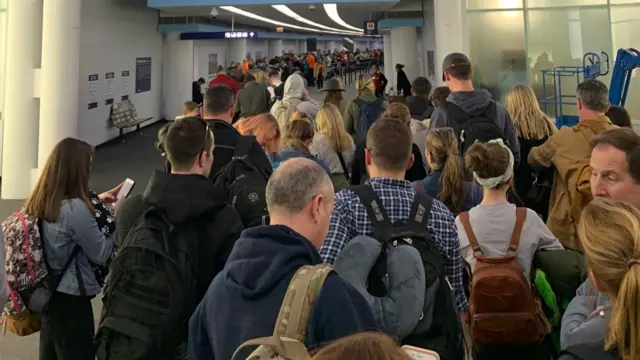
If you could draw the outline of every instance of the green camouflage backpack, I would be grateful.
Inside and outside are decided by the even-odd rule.
[[[277,318],[275,328],[272,336],[249,340],[240,345],[233,355],[232,360],[237,360],[236,357],[241,349],[251,346],[259,347],[249,355],[245,360],[310,360],[311,358],[303,342],[308,328],[308,323],[312,310],[326,278],[333,270],[331,266],[324,264],[312,266],[302,266],[293,277],[285,295]]]

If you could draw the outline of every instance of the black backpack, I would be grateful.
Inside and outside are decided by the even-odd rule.
[[[176,352],[185,351],[189,319],[198,304],[197,293],[198,232],[196,222],[176,227],[170,224],[163,211],[151,207],[140,216],[120,246],[118,254],[110,266],[110,274],[103,296],[103,310],[95,341],[96,357],[101,360],[132,360],[173,358]]]
[[[249,154],[255,140],[254,136],[240,136],[236,143],[232,160],[214,176],[213,181],[215,186],[219,187],[225,191],[228,195],[228,201],[238,212],[245,228],[262,225],[264,219],[268,214],[266,206],[265,193],[267,182],[269,178],[269,174],[259,170],[255,164],[249,159]]]
[[[479,115],[471,115],[466,113],[458,106],[450,102],[446,102],[445,108],[448,115],[449,125],[453,130],[459,142],[460,154],[463,158],[468,148],[475,142],[487,142],[494,139],[501,139],[505,140],[502,130],[496,121],[497,115],[497,106],[494,101],[490,101],[486,108]]]
[[[366,136],[369,129],[385,110],[383,106],[383,99],[379,98],[371,102],[368,102],[358,98],[353,101],[357,106],[357,122],[358,120],[356,131],[356,144],[366,140]]]
[[[387,291],[385,280],[387,276],[387,249],[398,246],[412,246],[418,250],[424,266],[426,280],[425,299],[422,316],[412,334],[401,340],[403,344],[432,350],[438,353],[441,360],[463,360],[465,355],[462,334],[462,329],[453,297],[453,289],[445,274],[444,261],[436,244],[431,237],[427,229],[428,220],[434,199],[424,194],[416,193],[411,209],[408,221],[403,221],[391,223],[390,219],[382,205],[382,202],[372,187],[365,185],[360,185],[351,188],[357,195],[364,206],[374,229],[373,237],[383,244],[383,248],[369,275],[367,289],[371,295],[380,297],[385,295]]]

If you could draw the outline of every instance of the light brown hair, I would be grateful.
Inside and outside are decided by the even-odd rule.
[[[313,139],[314,135],[314,131],[313,126],[310,121],[304,120],[292,120],[285,125],[283,141],[283,147],[291,147],[299,149],[306,155],[311,155],[309,148],[305,143]]]
[[[184,113],[191,112],[195,111],[198,107],[198,105],[196,102],[192,101],[186,101],[183,106]]]
[[[368,91],[374,93],[375,91],[375,86],[372,79],[369,75],[365,74],[362,74],[358,76],[356,83],[356,96],[358,97],[363,93]]]
[[[468,171],[475,172],[481,178],[486,179],[501,176],[505,174],[509,166],[510,158],[508,150],[496,143],[484,143],[476,142],[465,152],[465,165]],[[505,184],[503,183],[496,185],[495,190],[500,188]]]
[[[294,111],[289,118],[289,122],[297,120],[305,120],[311,122],[311,117],[310,119],[309,115],[304,112],[298,111]]]
[[[333,151],[341,153],[347,150],[352,143],[351,137],[348,134],[345,129],[342,117],[337,107],[332,104],[325,104],[320,107],[316,116],[316,131],[326,136]]]
[[[411,114],[409,108],[405,104],[401,103],[392,103],[383,113],[380,117],[386,117],[398,119],[404,123],[409,127],[412,119]]]
[[[539,140],[553,135],[558,131],[556,127],[540,108],[539,104],[534,92],[529,86],[523,85],[517,85],[511,89],[507,95],[505,106],[513,121],[516,131],[518,137],[530,140]]]
[[[578,227],[578,234],[585,252],[586,261],[599,287],[603,287],[606,293],[610,298],[612,306],[612,314],[605,337],[605,345],[607,349],[615,348],[623,359],[640,359],[640,211],[632,205],[620,201],[602,198],[597,198],[584,208]]]
[[[337,340],[319,351],[313,358],[313,360],[410,360],[409,355],[402,350],[389,336],[381,333],[360,333],[355,335],[350,336]]]
[[[342,91],[336,90],[327,90],[325,95],[324,102],[326,104],[332,104],[339,108],[344,100],[343,96]]]
[[[243,135],[248,136],[255,136],[258,142],[266,152],[277,152],[279,149],[269,148],[280,144],[281,134],[279,126],[275,117],[268,113],[264,113],[240,120],[233,126]]]
[[[464,180],[464,173],[458,147],[458,141],[452,128],[438,128],[430,131],[426,138],[426,150],[431,156],[432,160],[435,164],[434,169],[443,171],[439,181],[439,190],[437,198],[447,206],[453,214],[457,214],[461,212],[466,195],[466,188]]]
[[[405,123],[398,119],[383,117],[373,123],[367,134],[366,143],[366,147],[374,160],[376,166],[382,170],[398,172],[406,170],[412,154],[412,137],[410,129]]]
[[[62,201],[66,199],[80,199],[93,212],[93,207],[90,200],[89,189],[89,180],[93,147],[84,141],[72,138],[65,138],[56,145],[50,154],[34,189],[26,200],[24,205],[25,213],[35,216],[44,221],[55,222],[58,218]]]

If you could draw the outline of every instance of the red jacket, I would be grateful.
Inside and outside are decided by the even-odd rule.
[[[240,84],[234,79],[230,77],[225,74],[217,74],[216,77],[211,80],[209,84],[209,88],[210,88],[216,85],[226,85],[230,87],[234,92],[235,96],[241,88]]]

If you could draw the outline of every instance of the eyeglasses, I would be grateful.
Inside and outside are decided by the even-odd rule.
[[[201,149],[200,154],[207,151],[209,149],[205,149],[206,145],[206,141],[208,137],[208,134],[210,130],[209,123],[205,120],[201,118],[198,117],[197,119],[199,119],[203,124],[205,128],[204,136]]]

